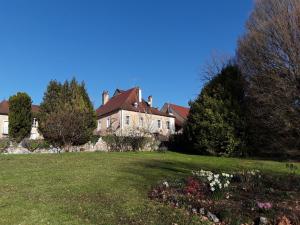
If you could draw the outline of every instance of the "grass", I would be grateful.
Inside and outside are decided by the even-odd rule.
[[[184,211],[176,210],[148,199],[147,194],[151,187],[166,178],[180,177],[185,176],[193,169],[207,169],[227,171],[236,171],[246,169],[258,169],[270,173],[277,173],[284,174],[290,172],[284,163],[268,161],[247,160],[186,155],[172,152],[164,153],[95,153],[40,154],[32,155],[0,155],[0,224],[79,224],[151,224],[155,225],[176,223],[181,224],[200,224],[197,219],[186,215]],[[300,164],[294,164],[300,168]],[[300,174],[299,168],[296,173]]]

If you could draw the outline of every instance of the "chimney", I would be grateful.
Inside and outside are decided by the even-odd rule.
[[[150,107],[152,107],[153,97],[150,95],[148,98],[148,103]]]
[[[109,95],[108,91],[103,91],[102,96],[102,105],[105,105],[109,100]]]
[[[173,115],[172,109],[171,108],[169,103],[167,107],[167,112],[169,115]]]
[[[138,86],[138,101],[141,102],[142,102],[142,91]]]

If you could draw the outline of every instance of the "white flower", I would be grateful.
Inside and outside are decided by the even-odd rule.
[[[222,173],[222,176],[225,177],[229,177],[230,175],[226,173]]]
[[[169,187],[169,185],[167,181],[166,181],[162,183],[164,184],[163,185],[167,188]]]
[[[213,187],[212,186],[211,191],[215,191],[215,188]]]

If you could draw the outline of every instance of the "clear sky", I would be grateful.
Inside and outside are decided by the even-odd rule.
[[[112,94],[115,88],[126,89],[135,86],[141,86],[144,98],[152,93],[154,106],[161,107],[165,101],[187,106],[189,100],[194,99],[201,89],[202,85],[200,77],[201,68],[213,51],[234,55],[237,39],[243,32],[245,22],[249,15],[253,6],[253,0],[77,0],[0,0],[0,101],[19,91],[25,91],[31,96],[35,105],[40,103],[47,85],[52,78],[61,81],[75,77],[80,81],[85,81],[91,99],[97,108],[101,102],[101,93],[105,88]]]

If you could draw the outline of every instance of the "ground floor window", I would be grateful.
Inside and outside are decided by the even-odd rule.
[[[8,135],[8,131],[9,123],[8,121],[4,121],[3,129],[3,133],[4,135]]]
[[[125,120],[127,126],[128,125],[130,124],[130,116],[126,116],[126,122]]]

